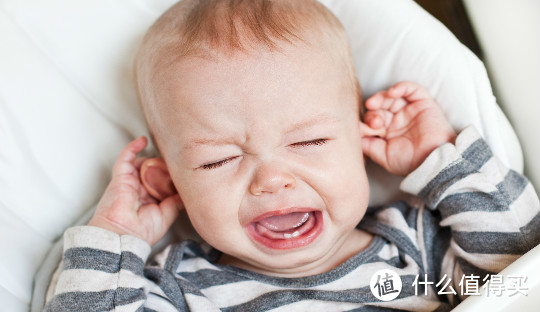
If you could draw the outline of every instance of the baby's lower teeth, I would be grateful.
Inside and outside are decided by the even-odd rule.
[[[293,238],[298,236],[301,234],[297,231],[293,232],[292,234],[286,233],[284,234],[284,238],[287,239]]]

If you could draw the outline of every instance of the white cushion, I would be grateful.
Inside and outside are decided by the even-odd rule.
[[[132,81],[132,64],[134,53],[146,29],[175,0],[0,0],[0,136],[2,143],[0,154],[0,233],[3,251],[0,260],[0,301],[7,311],[24,311],[30,301],[33,276],[51,245],[83,212],[97,202],[109,179],[112,165],[122,147],[134,137],[147,134],[138,106]],[[497,106],[482,63],[456,40],[444,27],[410,0],[323,0],[343,22],[350,36],[360,81],[366,96],[402,80],[411,80],[426,86],[435,97],[457,130],[471,123],[476,126],[503,162],[518,171],[522,169],[521,151],[513,131]],[[398,180],[370,164],[369,172],[372,180],[372,204],[382,203],[396,196]]]

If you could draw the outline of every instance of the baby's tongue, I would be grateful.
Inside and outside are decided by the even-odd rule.
[[[279,232],[284,231],[290,230],[298,227],[307,221],[309,217],[309,212],[294,212],[287,214],[274,216],[263,219],[258,222],[261,225],[270,230]]]

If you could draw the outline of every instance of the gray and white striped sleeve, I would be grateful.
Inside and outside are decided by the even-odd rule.
[[[152,311],[152,296],[160,291],[154,283],[143,276],[145,262],[150,252],[150,246],[145,242],[135,237],[127,235],[121,236],[100,228],[89,226],[79,226],[68,229],[64,235],[64,251],[62,263],[62,270],[55,286],[54,297],[47,304],[44,311]],[[167,310],[176,310],[170,303]],[[157,304],[162,305],[164,300],[158,300]]]
[[[457,284],[463,275],[492,273],[499,272],[523,254],[540,243],[540,231],[537,230],[540,225],[540,202],[533,187],[524,176],[504,166],[492,153],[487,144],[473,127],[468,127],[459,134],[455,144],[445,144],[434,151],[418,169],[404,179],[401,186],[402,190],[420,197],[428,209],[439,210],[441,223],[435,225],[441,228],[449,228],[448,232],[451,237],[444,255],[430,255],[443,260],[438,273],[452,277],[452,281]],[[442,248],[432,248],[426,245],[424,249],[442,251]],[[426,234],[431,231],[427,228],[422,228]],[[441,230],[430,230],[434,232]]]

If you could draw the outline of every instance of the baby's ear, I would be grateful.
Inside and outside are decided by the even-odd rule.
[[[143,185],[151,196],[161,201],[170,196],[177,194],[177,191],[173,183],[166,165],[162,158],[151,158],[144,161],[140,170],[140,178]]]

